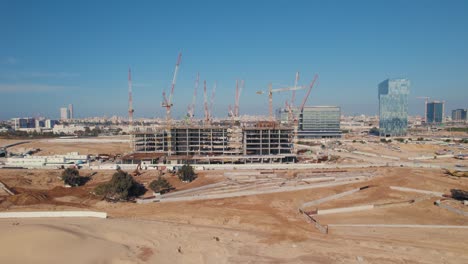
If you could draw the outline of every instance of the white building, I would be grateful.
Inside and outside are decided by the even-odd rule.
[[[6,160],[5,166],[14,167],[24,167],[28,168],[32,167],[55,166],[67,165],[76,164],[80,164],[88,162],[89,156],[87,155],[81,155],[77,152],[72,152],[65,155],[41,156],[35,156],[15,157],[11,157]]]
[[[52,129],[54,134],[59,134],[63,132],[63,133],[68,135],[73,134],[74,134],[79,131],[85,131],[85,127],[80,125],[71,124],[69,125],[57,124]]]
[[[47,119],[46,121],[45,119],[45,128],[50,129],[51,129],[59,122],[56,120]]]
[[[60,119],[63,120],[68,120],[69,118],[69,109],[67,107],[64,107],[60,108]]]

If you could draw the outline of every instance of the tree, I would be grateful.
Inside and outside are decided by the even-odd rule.
[[[178,172],[178,176],[180,180],[185,182],[189,182],[193,181],[196,177],[196,175],[192,166],[188,164],[184,164]]]
[[[165,179],[160,176],[159,175],[158,179],[153,181],[149,184],[149,188],[155,192],[156,193],[164,193],[174,189],[170,183]]]
[[[84,185],[90,178],[88,177],[81,177],[78,170],[74,168],[66,168],[62,173],[61,178],[64,182],[64,183],[73,187]]]
[[[132,176],[121,170],[116,171],[112,178],[109,182],[98,185],[94,190],[97,195],[101,195],[108,199],[117,200],[128,200],[131,198],[139,196],[146,192],[144,186],[134,180]]]

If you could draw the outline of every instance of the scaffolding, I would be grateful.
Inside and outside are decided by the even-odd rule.
[[[195,126],[174,126],[169,131],[164,128],[154,128],[143,131],[135,130],[132,134],[132,142],[134,153],[159,153],[164,155],[166,160],[172,160],[176,162],[191,163],[223,163],[227,162],[231,163],[276,162],[295,162],[295,156],[293,153],[293,128],[278,126],[272,123],[270,124],[260,123],[252,127],[225,125]]]

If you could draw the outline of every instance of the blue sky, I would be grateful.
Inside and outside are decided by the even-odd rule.
[[[241,97],[240,114],[268,114],[268,97],[255,94],[257,90],[266,89],[269,82],[279,85],[293,85],[296,70],[301,72],[300,84],[307,85],[315,73],[319,74],[319,84],[312,92],[307,105],[339,105],[346,114],[374,114],[378,113],[377,84],[387,78],[405,77],[411,79],[410,114],[422,114],[424,103],[414,97],[424,96],[447,101],[447,110],[467,106],[468,90],[468,1],[238,1],[10,1],[0,0],[0,119],[38,115],[58,117],[60,107],[73,102],[77,117],[127,114],[127,72],[129,65],[133,72],[135,117],[163,117],[164,109],[160,107],[162,90],[169,88],[178,52],[182,51],[182,61],[174,97],[174,116],[179,117],[184,114],[192,96],[196,73],[200,72],[201,80],[207,80],[209,91],[216,80],[218,84],[214,107],[215,116],[226,116],[228,104],[234,104],[235,79],[245,79],[245,89]],[[281,94],[274,97],[274,106],[282,106],[291,94]],[[202,112],[202,88],[200,86],[196,105],[198,117]],[[299,92],[297,103],[306,92]]]

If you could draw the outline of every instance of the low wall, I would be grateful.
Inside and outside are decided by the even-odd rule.
[[[0,218],[48,218],[52,217],[53,218],[58,217],[56,218],[65,217],[88,217],[103,218],[107,218],[107,213],[103,212],[85,211],[39,211],[37,212],[0,212]]]
[[[424,225],[404,224],[328,224],[328,228],[333,227],[333,228],[338,227],[351,227],[355,228],[359,227],[366,228],[424,228],[445,229],[468,229],[468,225],[464,226],[446,225]]]
[[[443,193],[430,191],[417,189],[409,188],[406,187],[390,186],[390,189],[395,190],[407,192],[413,192],[418,193],[427,194],[440,197],[443,197]]]
[[[409,157],[408,160],[427,160],[434,159],[434,156],[420,156],[416,157]]]
[[[394,202],[378,204],[374,204],[374,207],[377,208],[385,208],[392,207],[403,206],[412,204],[416,202],[415,200],[408,200],[406,201]]]
[[[352,151],[352,153],[366,156],[373,157],[379,157],[387,159],[397,160],[401,160],[400,159],[399,157],[384,155],[380,155],[372,153],[365,152],[359,151]]]
[[[14,194],[11,190],[6,187],[6,185],[4,185],[4,183],[0,181],[0,189],[2,189],[6,192],[11,195],[15,195]]]
[[[361,206],[348,207],[340,208],[335,208],[331,209],[319,210],[317,211],[317,215],[333,214],[338,213],[354,212],[357,211],[372,210],[374,207],[374,205],[363,205]]]
[[[455,208],[448,205],[442,204],[442,202],[441,200],[437,200],[434,204],[442,208],[444,208],[454,213],[465,216],[468,216],[468,212],[463,211]]]
[[[357,188],[355,189],[354,189],[340,193],[322,198],[317,200],[312,201],[302,204],[301,208],[304,208],[316,205],[329,201],[343,197],[354,193],[359,191],[362,188]]]
[[[321,233],[326,234],[328,234],[328,226],[321,225],[318,221],[311,216],[309,215],[305,212],[301,210],[299,210],[304,216],[309,223],[313,223],[316,229],[318,229]]]
[[[327,187],[343,185],[355,183],[362,182],[362,180],[355,180],[353,181],[341,182],[321,183],[313,184],[313,185],[282,187],[273,189],[265,190],[253,190],[243,191],[231,193],[218,194],[214,195],[206,195],[186,196],[170,198],[162,199],[161,198],[160,202],[169,202],[190,201],[199,200],[218,199],[236,197],[242,196],[257,195],[274,193],[296,191],[310,189]]]

